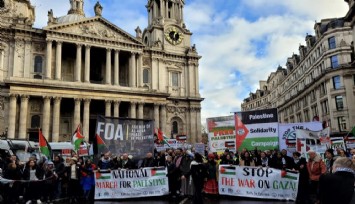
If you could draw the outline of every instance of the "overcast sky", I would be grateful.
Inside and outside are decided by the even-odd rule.
[[[348,9],[348,4],[343,0],[185,0],[184,19],[188,29],[194,33],[192,40],[202,58],[200,62],[200,90],[201,96],[206,99],[202,102],[202,123],[206,122],[206,118],[228,115],[235,111],[240,111],[243,99],[258,88],[259,80],[266,80],[271,71],[275,71],[278,65],[285,67],[286,59],[294,53],[298,54],[299,44],[305,44],[305,37],[307,33],[314,35],[314,22],[325,18],[344,17]],[[147,12],[145,6],[148,0],[99,0],[104,8],[102,16],[133,35],[137,25],[144,29],[147,25]],[[69,8],[69,0],[30,0],[36,7],[36,18],[35,27],[45,27],[47,20],[47,13],[49,9],[53,9],[54,15],[58,17],[66,14]],[[85,0],[84,8],[87,16],[94,16],[93,7],[97,0]]]

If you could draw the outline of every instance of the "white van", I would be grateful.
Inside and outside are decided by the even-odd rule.
[[[59,155],[64,159],[67,157],[71,157],[71,155],[74,151],[74,145],[72,143],[68,142],[50,142],[49,144],[52,150],[53,156],[53,157]]]

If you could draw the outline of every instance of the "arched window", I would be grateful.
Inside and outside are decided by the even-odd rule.
[[[38,115],[33,115],[31,118],[31,128],[39,128],[40,126],[40,116]]]
[[[143,72],[143,83],[149,83],[149,70],[148,69],[144,69]]]
[[[41,56],[36,56],[34,62],[35,60],[34,67],[34,72],[37,73],[42,73],[43,59]]]
[[[175,120],[172,124],[172,132],[173,134],[177,134],[178,132],[178,122],[176,121]]]
[[[0,0],[0,8],[4,8],[5,6],[4,0]]]

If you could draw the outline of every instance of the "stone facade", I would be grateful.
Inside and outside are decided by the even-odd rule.
[[[278,108],[279,122],[286,123],[303,122],[307,122],[315,120],[322,122],[324,127],[331,127],[332,134],[346,134],[355,124],[355,73],[353,39],[353,31],[349,23],[345,21],[345,18],[335,18],[333,19],[325,19],[315,23],[315,36],[311,35],[307,35],[305,39],[306,45],[300,45],[299,50],[299,54],[294,54],[286,60],[286,68],[279,67],[276,72],[271,73],[267,81],[262,82],[259,90],[255,93],[251,93],[250,97],[246,98],[241,106],[243,111],[267,108]]]
[[[142,31],[138,26],[136,36],[132,36],[117,26],[103,18],[103,7],[98,3],[94,6],[95,17],[86,17],[83,8],[84,0],[70,0],[68,15],[56,18],[52,9],[48,13],[48,25],[41,29],[33,29],[35,10],[28,0],[0,0],[0,21],[1,25],[0,36],[0,132],[7,132],[7,138],[38,139],[38,128],[42,128],[43,134],[51,141],[68,141],[76,127],[81,123],[83,135],[92,139],[95,133],[96,117],[101,114],[110,117],[123,117],[145,119],[154,119],[156,127],[162,129],[167,136],[182,134],[187,134],[189,142],[201,142],[201,98],[199,92],[199,56],[194,45],[190,44],[191,32],[186,28],[183,18],[184,0],[172,1],[168,0],[148,1],[146,8],[149,16],[149,26]]]

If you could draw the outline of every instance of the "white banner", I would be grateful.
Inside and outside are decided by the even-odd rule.
[[[169,148],[174,148],[175,150],[178,146],[178,141],[175,139],[164,139],[164,142],[161,144],[155,144],[155,148],[157,149],[158,152],[165,150],[164,151]]]
[[[216,152],[220,153],[225,151],[225,149],[229,149],[231,151],[235,152],[236,150],[236,139],[235,126],[234,117],[232,116],[223,116],[225,117],[221,117],[209,118],[207,120],[207,124],[209,132],[208,134],[209,148],[210,152]]]
[[[261,198],[268,199],[291,200],[296,200],[298,190],[299,174],[294,172],[289,172],[283,171],[276,169],[271,168],[251,167],[247,167],[220,165],[219,168],[219,194],[223,195],[227,195],[244,197]]]
[[[128,198],[147,197],[167,195],[169,192],[168,185],[167,170],[163,167],[157,168],[146,168],[131,170],[116,170],[106,173],[95,172],[95,199],[99,200],[104,199],[119,199]]]
[[[297,151],[303,153],[301,154],[306,155],[306,151],[313,150],[322,155],[331,144],[330,133],[330,128],[328,127],[320,131],[313,131],[297,129],[296,131],[297,145],[296,143]]]
[[[313,131],[317,131],[322,130],[322,123],[318,122],[308,122],[304,123],[283,123],[285,124],[280,123],[279,126],[279,150],[286,149],[289,156],[291,156],[294,151],[295,153],[296,149],[296,130],[299,129],[309,130]]]

